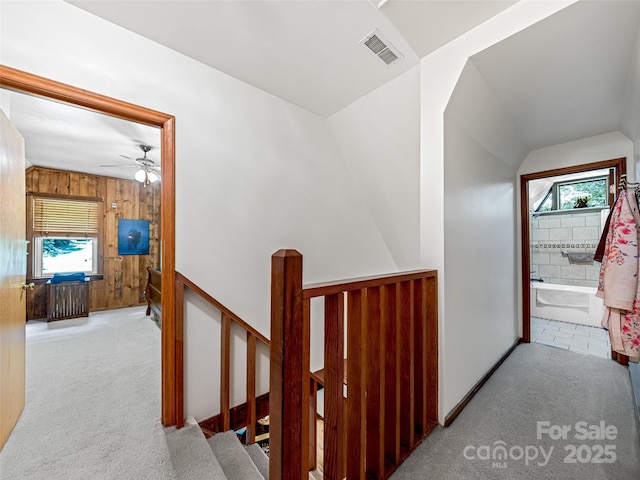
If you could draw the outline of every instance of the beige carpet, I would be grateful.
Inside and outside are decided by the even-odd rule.
[[[94,313],[90,317],[51,322],[29,322],[27,326],[27,374],[26,407],[13,432],[0,455],[0,479],[67,480],[134,479],[173,480],[174,474],[163,428],[160,423],[160,331],[145,313],[144,306]]]
[[[517,348],[472,400],[450,427],[436,429],[392,476],[394,480],[412,479],[459,480],[527,479],[588,480],[627,480],[640,478],[640,435],[635,417],[628,369],[612,361],[539,344],[523,344]],[[554,435],[563,428],[567,431],[565,437]],[[609,438],[590,438],[592,433],[601,437],[605,435]]]

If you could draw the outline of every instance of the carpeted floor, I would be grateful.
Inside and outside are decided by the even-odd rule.
[[[50,480],[175,479],[173,464],[199,461],[196,455],[175,459],[183,441],[170,454],[168,446],[183,433],[163,429],[160,423],[160,331],[144,313],[144,307],[93,314],[89,317],[50,323],[34,322],[27,326],[27,397],[25,410],[0,456],[0,479]],[[571,479],[592,480],[596,479],[625,480],[640,478],[640,436],[635,418],[628,370],[613,361],[579,354],[539,344],[520,345],[478,393],[450,427],[437,429],[392,476],[396,480]],[[564,426],[567,439],[551,437]],[[598,438],[579,438],[583,430]]]
[[[413,454],[391,477],[395,480],[411,479],[464,480],[505,479],[511,480],[532,479],[628,480],[640,478],[640,435],[634,415],[628,369],[610,360],[575,353],[534,343],[519,346],[478,393],[449,428],[435,430]],[[551,437],[564,427],[567,439]],[[596,438],[582,438],[584,429]]]
[[[27,326],[27,385],[25,409],[6,445],[0,454],[0,475],[1,479],[58,480],[142,479],[173,480],[174,474],[163,428],[160,423],[160,331],[145,314],[144,306],[90,314],[90,317],[52,322],[30,322]]]

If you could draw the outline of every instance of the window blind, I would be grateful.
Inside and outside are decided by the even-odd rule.
[[[55,198],[34,197],[33,214],[33,232],[36,236],[59,235],[79,236],[78,235],[95,236],[99,233],[98,208],[98,201],[71,200]]]

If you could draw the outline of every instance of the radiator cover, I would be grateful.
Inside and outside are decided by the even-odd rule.
[[[56,284],[47,283],[47,321],[52,321],[71,318],[82,317],[87,317],[89,314],[89,282],[83,281],[77,282],[64,282]]]

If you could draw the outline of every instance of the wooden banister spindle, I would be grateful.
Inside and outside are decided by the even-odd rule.
[[[332,480],[342,480],[344,476],[344,466],[346,449],[344,431],[344,326],[344,295],[342,293],[325,296],[325,337],[324,341],[325,385],[325,403],[324,448],[323,471],[326,478]]]
[[[414,406],[415,410],[414,417],[414,427],[418,440],[422,435],[426,430],[426,381],[425,377],[426,361],[425,338],[426,321],[425,310],[425,303],[426,286],[424,279],[414,280],[414,295],[413,299],[414,311],[414,350],[415,354],[414,361],[414,391],[415,395]]]
[[[429,400],[428,393],[429,389],[428,380],[428,356],[427,343],[429,334],[428,329],[428,301],[429,303],[427,284],[427,279],[423,278],[421,281],[422,292],[421,319],[422,330],[421,347],[422,379],[422,391],[423,403],[421,411],[422,412],[422,416],[421,420],[423,429],[422,432],[424,436],[429,430],[428,412],[429,404]]]
[[[375,479],[384,479],[384,453],[381,444],[384,437],[383,407],[384,401],[381,386],[382,366],[384,358],[384,354],[381,348],[381,334],[380,287],[372,287],[367,289],[367,298],[368,320],[366,331],[368,351],[367,363],[365,367],[367,372],[366,379],[366,452],[367,474]]]
[[[309,329],[304,326],[302,283],[302,255],[294,250],[279,250],[272,257],[271,300],[271,337],[270,404],[270,446],[269,479],[274,480],[308,479],[309,403],[310,388],[309,373]]]
[[[367,322],[366,298],[362,290],[356,290],[348,293],[347,298],[347,403],[346,419],[347,441],[349,452],[349,460],[346,467],[346,477],[351,480],[364,480],[366,473],[366,458],[365,454],[366,438],[366,380],[364,367],[367,362],[367,338],[366,334]]]
[[[427,407],[427,420],[433,425],[437,424],[438,420],[438,333],[438,300],[437,285],[438,283],[437,274],[426,279],[426,295],[427,299],[426,308],[426,340],[425,344],[426,356],[426,371],[427,397],[429,400]]]
[[[412,305],[413,293],[413,286],[411,281],[405,281],[400,283],[400,314],[401,342],[402,342],[400,359],[401,363],[401,383],[403,387],[401,391],[401,448],[410,451],[414,444],[414,407],[413,400],[414,396],[413,353],[413,309]]]
[[[247,445],[255,443],[256,409],[256,351],[257,339],[255,335],[247,331],[247,358],[246,393],[247,397],[246,422],[246,434],[245,441]]]
[[[309,440],[308,444],[309,452],[309,471],[314,470],[318,468],[317,461],[317,399],[318,385],[314,378],[310,378],[310,395],[309,418]]]
[[[317,468],[317,388],[317,384],[313,378],[309,378],[310,389],[309,406],[309,438],[308,442],[309,454],[309,471],[313,470]],[[311,311],[311,299],[305,299],[303,303],[303,310],[305,330],[310,333]]]
[[[220,404],[222,424],[222,430],[226,431],[230,429],[230,361],[231,319],[224,311],[221,316],[221,348],[220,353],[221,357],[220,388]]]
[[[385,350],[385,381],[384,385],[385,391],[385,455],[393,465],[397,465],[400,457],[400,392],[402,388],[400,381],[400,339],[398,328],[400,312],[397,307],[399,294],[398,284],[394,283],[385,287],[385,303],[383,307],[386,311],[386,317],[384,334]]]
[[[185,287],[184,283],[176,279],[174,284],[175,296],[175,311],[174,315],[175,341],[175,372],[171,373],[176,383],[176,398],[174,398],[176,414],[176,427],[180,428],[184,426],[184,357],[184,301]],[[167,328],[166,323],[162,328]]]

